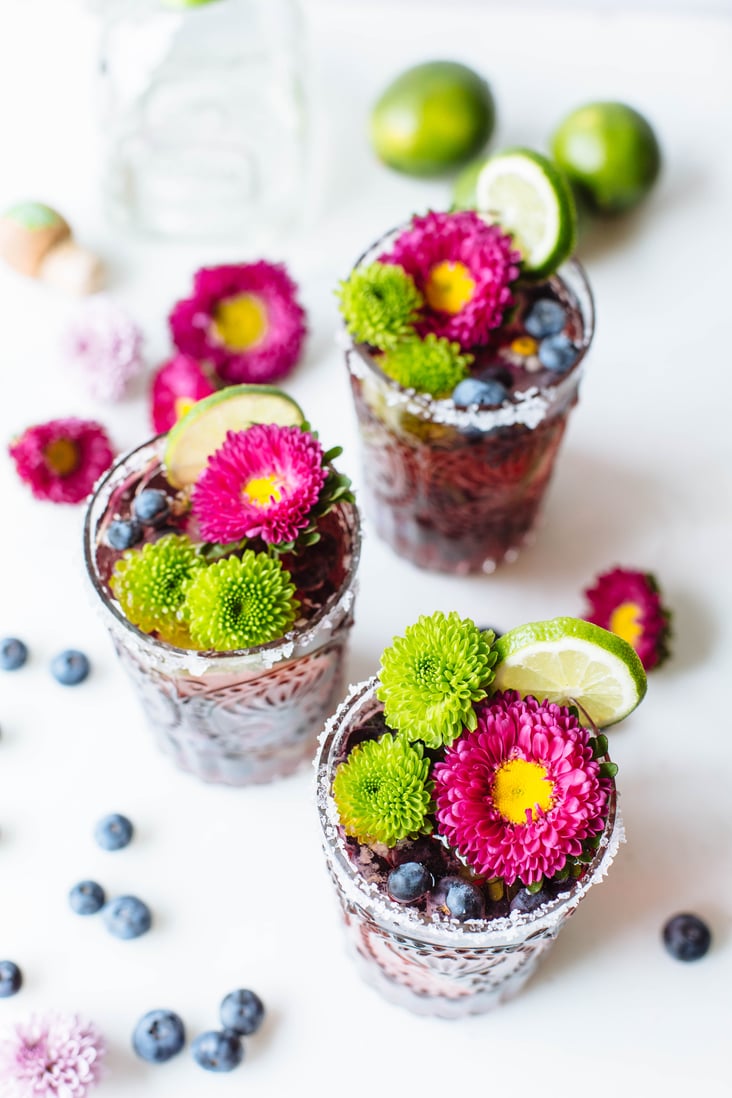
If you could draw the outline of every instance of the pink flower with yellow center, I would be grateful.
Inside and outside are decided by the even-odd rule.
[[[9,452],[21,479],[27,483],[36,498],[57,503],[79,503],[88,496],[97,480],[112,464],[114,452],[106,432],[99,422],[68,418],[49,421],[29,428],[9,445]]]
[[[499,693],[477,707],[478,725],[474,732],[465,732],[446,751],[444,761],[436,763],[433,772],[438,830],[479,875],[502,878],[508,886],[519,880],[527,886],[563,870],[568,858],[582,855],[584,841],[603,831],[612,782],[600,774],[600,763],[594,759],[589,734],[567,708],[528,697],[522,701],[517,692]]]
[[[258,424],[242,431],[229,431],[223,444],[209,460],[192,492],[192,505],[203,537],[208,541],[224,543],[256,537],[275,545],[292,542],[309,524],[311,510],[317,502],[326,478],[321,445],[312,435],[295,426],[287,427],[270,424]]]
[[[226,383],[268,383],[283,377],[294,367],[300,356],[306,331],[304,311],[296,299],[297,288],[283,265],[260,261],[253,263],[203,268],[195,274],[192,296],[177,303],[170,314],[169,321],[174,342],[179,351],[201,362],[210,363],[218,376]]]
[[[646,672],[658,666],[669,656],[670,612],[663,605],[658,583],[652,574],[618,567],[598,576],[593,585],[584,592],[589,604],[585,619],[617,634],[635,649]]]
[[[381,262],[399,265],[410,275],[426,302],[418,329],[422,335],[430,332],[458,343],[465,350],[487,343],[491,332],[501,324],[505,310],[513,301],[510,285],[518,277],[520,255],[513,247],[510,237],[497,226],[487,224],[474,210],[450,213],[431,212],[421,217],[414,217],[409,228],[400,234],[389,252],[380,256]]]
[[[186,355],[178,354],[163,364],[154,375],[150,393],[150,408],[152,424],[156,433],[165,433],[198,401],[217,390],[203,368],[196,360]]]

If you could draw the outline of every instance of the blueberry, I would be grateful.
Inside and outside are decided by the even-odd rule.
[[[547,890],[543,888],[533,893],[524,887],[513,897],[510,903],[510,911],[524,914],[533,912],[543,905],[552,901],[554,897]]]
[[[424,865],[418,862],[413,861],[404,863],[392,869],[387,878],[387,890],[392,899],[401,903],[410,903],[422,896],[432,888],[434,883],[432,875]]]
[[[711,943],[711,933],[709,928],[697,915],[686,913],[680,913],[669,919],[663,927],[663,942],[670,954],[677,959],[685,962],[699,959],[707,953]]]
[[[482,380],[475,378],[466,378],[459,382],[452,393],[452,399],[454,404],[460,407],[467,407],[474,404],[480,407],[494,406],[499,405],[507,398],[508,394],[506,387],[496,380],[490,379]]]
[[[7,998],[13,996],[20,990],[22,983],[22,974],[20,968],[13,961],[0,961],[0,998]]]
[[[225,1029],[242,1036],[253,1034],[258,1030],[264,1018],[265,1008],[260,998],[253,991],[246,989],[238,989],[228,994],[223,1000],[220,1007],[220,1020]]]
[[[127,520],[119,519],[111,522],[107,530],[106,536],[108,545],[115,550],[125,550],[139,543],[143,535],[141,524],[133,519]]]
[[[164,1063],[180,1052],[185,1043],[185,1031],[183,1022],[179,1015],[172,1011],[163,1009],[157,1009],[147,1012],[137,1023],[132,1034],[132,1045],[135,1052],[142,1060],[151,1063]]]
[[[132,839],[134,830],[131,822],[126,816],[116,813],[112,813],[99,820],[94,829],[94,837],[98,845],[103,849],[109,851],[116,851],[127,846]]]
[[[239,1035],[230,1030],[222,1031],[207,1031],[199,1035],[192,1044],[192,1054],[195,1061],[198,1065],[206,1070],[216,1072],[227,1072],[232,1070],[240,1064],[244,1055],[244,1050]]]
[[[147,932],[151,928],[152,918],[150,910],[146,904],[135,896],[125,895],[116,898],[107,903],[103,910],[103,918],[108,931],[115,937],[127,940],[139,937]]]
[[[548,336],[541,340],[538,351],[539,360],[544,367],[556,373],[564,373],[574,364],[578,355],[578,349],[565,333]]]
[[[133,510],[136,518],[143,524],[155,524],[161,521],[167,516],[169,509],[169,504],[167,496],[161,489],[144,489],[135,499],[133,503]]]
[[[537,340],[561,332],[564,327],[566,319],[566,313],[564,307],[556,300],[545,298],[536,301],[531,308],[525,318],[524,325],[527,332]]]
[[[452,916],[460,921],[483,918],[485,914],[485,902],[482,892],[474,885],[467,881],[455,877],[448,884],[445,896],[445,905]]]
[[[86,679],[90,671],[90,663],[87,656],[83,652],[72,649],[67,649],[57,654],[51,662],[50,669],[53,676],[60,684],[68,686],[78,685]]]
[[[70,890],[68,898],[70,906],[76,914],[85,916],[97,913],[104,905],[106,897],[103,889],[96,881],[86,880],[78,883]]]
[[[19,669],[26,663],[28,655],[28,650],[24,642],[14,637],[7,637],[0,640],[0,669],[7,671],[13,671]]]

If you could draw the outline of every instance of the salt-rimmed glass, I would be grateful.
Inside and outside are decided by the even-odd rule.
[[[615,793],[611,796],[607,822],[596,853],[581,879],[531,913],[514,913],[498,919],[460,922],[443,917],[431,918],[410,907],[394,903],[375,882],[367,881],[349,854],[332,793],[335,770],[346,756],[349,738],[356,728],[384,710],[374,693],[378,680],[374,677],[352,687],[321,735],[316,760],[317,804],[326,863],[340,903],[348,948],[365,980],[389,1000],[416,1013],[451,1018],[486,1012],[519,992],[589,889],[604,878],[625,835]]]
[[[233,652],[195,652],[175,647],[142,632],[127,619],[100,574],[98,555],[103,527],[113,514],[120,494],[144,472],[159,466],[165,438],[155,439],[123,456],[98,482],[85,517],[84,546],[86,567],[118,656],[135,686],[149,724],[161,749],[184,769],[207,781],[238,785],[267,782],[293,772],[302,762],[313,757],[317,736],[344,690],[346,644],[353,621],[356,577],[360,551],[360,527],[357,509],[350,503],[339,503],[329,517],[338,527],[343,578],[336,591],[305,625],[297,625],[280,641]],[[317,545],[307,551],[317,555]]]
[[[572,369],[551,382],[511,392],[500,408],[459,408],[449,399],[437,399],[402,387],[382,372],[368,348],[345,335],[345,353],[360,432],[367,510],[379,535],[401,556],[422,568],[454,574],[492,572],[499,564],[513,560],[533,534],[571,408],[576,404],[584,359],[594,333],[594,306],[590,288],[580,263],[571,259],[548,279],[549,290],[566,306],[570,320],[570,332],[578,353]],[[357,267],[372,262],[385,252],[403,228],[387,233],[358,260]]]

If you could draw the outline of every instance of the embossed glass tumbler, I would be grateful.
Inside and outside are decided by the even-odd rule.
[[[419,1014],[453,1018],[486,1012],[515,995],[523,986],[589,889],[604,877],[624,836],[620,814],[613,794],[606,826],[596,854],[583,875],[534,911],[490,919],[475,919],[463,924],[442,915],[431,916],[411,906],[397,904],[388,897],[373,855],[343,834],[332,792],[335,770],[384,707],[375,697],[375,677],[353,687],[323,731],[315,763],[317,774],[317,804],[326,864],[341,907],[348,949],[364,979],[390,1001]]]
[[[200,652],[177,648],[139,630],[127,619],[110,591],[108,580],[117,555],[105,543],[104,532],[109,522],[121,513],[143,478],[146,485],[160,486],[163,438],[158,438],[123,456],[100,480],[87,508],[84,536],[86,568],[118,656],[135,687],[148,722],[160,748],[182,768],[206,781],[237,785],[263,783],[287,775],[313,756],[318,734],[343,693],[345,653],[353,617],[356,575],[360,550],[360,523],[355,505],[340,502],[321,522],[321,539],[293,573],[293,582],[307,592],[308,613],[280,640],[245,650]]]

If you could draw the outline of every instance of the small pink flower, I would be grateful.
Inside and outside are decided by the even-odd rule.
[[[305,314],[296,298],[297,288],[283,265],[260,261],[255,263],[204,268],[195,273],[192,297],[177,302],[169,317],[173,341],[180,351],[202,362],[209,362],[224,383],[267,383],[285,377],[299,360],[306,331]]]
[[[217,390],[201,366],[195,359],[183,354],[178,354],[160,366],[154,376],[150,393],[150,411],[153,428],[158,434],[167,432],[193,404]]]
[[[105,429],[98,422],[70,418],[49,421],[29,428],[9,445],[9,451],[21,479],[28,483],[35,498],[58,503],[77,503],[83,501],[92,490],[97,480],[112,464],[114,453]]]
[[[477,730],[463,733],[446,751],[444,761],[436,763],[433,771],[438,831],[481,876],[502,878],[509,885],[519,879],[525,886],[562,871],[568,857],[581,855],[584,841],[603,830],[611,781],[600,776],[600,764],[593,757],[589,734],[567,708],[507,691],[479,704]]]
[[[122,397],[132,380],[141,373],[144,365],[142,332],[126,311],[107,295],[95,295],[81,307],[65,337],[65,351],[70,361],[84,372],[90,393],[97,399],[115,401]]]
[[[279,544],[293,541],[308,524],[310,511],[316,503],[326,478],[322,448],[313,436],[295,426],[285,427],[272,424],[259,424],[238,432],[229,431],[223,444],[209,460],[192,493],[192,506],[204,538],[209,541],[225,543],[243,538],[261,537],[266,543]]]
[[[585,619],[617,634],[635,649],[645,670],[649,671],[663,663],[670,656],[671,613],[663,604],[658,582],[652,573],[617,567],[596,577],[592,586],[584,592],[589,604]]]
[[[510,285],[519,275],[520,254],[514,250],[511,240],[498,226],[488,224],[474,210],[450,213],[430,212],[424,216],[415,216],[409,228],[401,233],[389,251],[379,257],[382,262],[398,265],[411,275],[426,304],[418,330],[423,335],[430,332],[458,343],[465,350],[487,343],[492,330],[500,325],[506,308],[513,302]]]
[[[102,1066],[106,1051],[104,1039],[93,1023],[81,1020],[78,1016],[50,1013],[42,1016],[33,1016],[26,1022],[17,1024],[0,1038],[0,1082],[9,1088],[0,1091],[9,1098],[85,1098],[102,1075]]]

